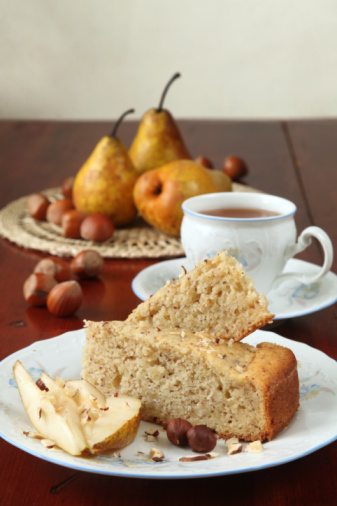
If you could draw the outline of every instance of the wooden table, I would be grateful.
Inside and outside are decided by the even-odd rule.
[[[184,504],[202,505],[239,504],[264,505],[333,504],[337,496],[337,441],[307,456],[283,465],[249,473],[194,480],[157,480],[122,478],[79,472],[40,460],[1,440],[0,504],[30,505],[77,504],[85,505],[128,504],[158,504],[163,505]],[[298,231],[311,224],[325,228],[337,248],[336,206],[337,196],[337,120],[280,122],[204,121],[180,121],[181,130],[193,156],[202,154],[209,157],[219,169],[224,157],[232,153],[243,157],[249,165],[249,173],[244,182],[255,188],[293,200],[299,208],[296,217]],[[5,240],[0,240],[1,290],[0,321],[0,359],[36,341],[50,338],[82,327],[82,319],[124,319],[140,301],[131,291],[131,282],[135,275],[155,261],[149,260],[107,260],[101,283],[84,283],[84,304],[74,317],[59,319],[38,308],[28,307],[22,296],[22,285],[37,262],[45,254],[19,248]],[[60,185],[67,176],[74,175],[100,138],[110,131],[111,125],[103,122],[41,122],[3,121],[0,126],[0,207],[24,195]],[[337,337],[336,304],[318,312],[286,321],[276,329],[280,335],[313,346],[337,360]],[[323,256],[316,243],[298,258],[320,264]],[[119,135],[128,147],[136,128],[136,123],[126,122],[120,128]],[[331,269],[337,273],[337,259]]]

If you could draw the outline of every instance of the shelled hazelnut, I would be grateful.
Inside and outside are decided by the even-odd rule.
[[[29,215],[36,220],[45,221],[46,219],[47,210],[50,204],[49,199],[44,195],[40,193],[36,193],[31,195],[28,199],[27,206],[27,210]]]
[[[99,253],[94,250],[84,250],[77,254],[71,262],[70,266],[73,273],[81,279],[85,279],[94,278],[100,275],[103,269],[104,265],[104,261],[102,257]]]
[[[81,238],[80,228],[83,221],[87,215],[83,212],[75,209],[70,209],[63,214],[61,223],[63,236],[68,238],[79,239]]]
[[[216,437],[214,433],[210,428],[205,425],[195,425],[188,429],[187,436],[188,442],[191,448],[195,452],[210,452],[215,448],[217,441]]]
[[[111,238],[114,232],[115,227],[112,221],[106,216],[99,213],[89,215],[82,221],[80,229],[81,237],[86,240],[89,240],[99,242],[103,242]]]
[[[48,257],[39,261],[35,267],[34,270],[35,273],[44,273],[54,278],[58,282],[68,281],[71,277],[71,272],[70,265],[66,262],[56,257]]]
[[[46,306],[47,298],[51,290],[57,285],[57,281],[51,276],[45,273],[39,272],[30,275],[25,282],[23,288],[23,292],[25,300],[31,305],[36,306]]]
[[[181,418],[176,418],[171,420],[170,420],[166,428],[169,441],[178,446],[186,446],[188,443],[187,435],[187,431],[192,427],[192,424],[186,420]]]
[[[62,217],[65,212],[69,210],[74,208],[72,200],[67,198],[63,198],[55,201],[50,204],[47,210],[46,217],[47,221],[56,225],[61,226],[62,222]]]
[[[50,312],[56,316],[61,317],[69,316],[73,314],[78,310],[81,305],[83,298],[82,290],[78,282],[73,280],[69,280],[58,284],[52,288],[48,295],[47,300],[47,307]]]

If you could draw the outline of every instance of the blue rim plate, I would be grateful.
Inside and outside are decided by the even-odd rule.
[[[244,452],[231,456],[226,455],[224,441],[219,440],[214,451],[218,453],[218,457],[205,461],[183,463],[178,461],[181,456],[192,455],[190,450],[176,447],[168,442],[165,431],[161,428],[142,421],[135,441],[120,452],[120,457],[115,457],[111,454],[90,458],[74,457],[57,448],[49,450],[44,448],[38,440],[29,438],[22,433],[33,429],[21,403],[11,369],[17,359],[37,378],[43,369],[53,377],[59,376],[64,379],[80,378],[82,349],[85,339],[85,330],[81,329],[48,340],[36,342],[4,359],[0,364],[0,435],[7,441],[16,447],[36,457],[55,464],[82,471],[124,477],[162,479],[181,479],[207,477],[255,471],[286,463],[305,456],[336,440],[337,436],[337,362],[323,353],[304,344],[291,341],[275,333],[258,330],[244,340],[253,345],[263,341],[272,342],[291,348],[296,355],[299,365],[301,401],[299,410],[289,427],[280,434],[272,441],[264,444],[262,452],[257,454]],[[145,441],[144,432],[148,427],[156,427],[159,431],[158,441],[154,444]],[[152,462],[148,456],[151,446],[161,449],[165,456],[164,461],[159,463]]]

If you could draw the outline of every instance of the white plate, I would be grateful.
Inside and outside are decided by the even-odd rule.
[[[145,442],[144,429],[154,424],[142,422],[137,437],[131,445],[122,450],[120,458],[114,458],[112,454],[90,458],[74,457],[59,449],[46,450],[38,440],[28,438],[22,433],[32,429],[21,402],[12,373],[12,367],[18,358],[36,379],[44,369],[52,377],[59,376],[66,380],[80,377],[82,349],[85,338],[84,330],[67,333],[55,338],[38,342],[13,354],[2,361],[0,365],[0,433],[3,438],[15,446],[41,459],[67,467],[83,471],[118,476],[144,478],[163,478],[168,479],[206,477],[252,471],[282,464],[304,456],[313,452],[337,439],[337,363],[321,352],[306,345],[288,340],[272,332],[257,331],[245,340],[253,345],[265,341],[272,342],[291,348],[294,352],[299,363],[300,387],[301,398],[299,410],[291,424],[271,442],[265,443],[263,452],[257,454],[243,453],[231,456],[226,455],[224,441],[219,440],[215,451],[220,455],[212,460],[186,463],[178,462],[181,456],[191,455],[191,450],[176,447],[168,442],[165,431],[159,427],[160,434],[156,443]],[[149,461],[149,452],[152,445],[164,451],[165,458],[163,462],[156,463]]]
[[[286,281],[277,288],[266,294],[269,304],[269,309],[272,314],[276,314],[274,320],[279,320],[301,316],[320,310],[336,302],[337,300],[337,277],[334,273],[330,272],[320,281],[309,285],[305,285],[295,280]],[[160,262],[150,266],[141,271],[132,281],[132,288],[134,292],[141,300],[145,300],[152,295],[169,280],[176,279],[182,271],[181,266],[189,270],[186,257]],[[287,262],[284,272],[315,273],[321,268],[317,265],[297,259],[292,259]]]

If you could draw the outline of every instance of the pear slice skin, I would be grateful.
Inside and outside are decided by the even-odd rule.
[[[120,394],[107,398],[93,385],[84,379],[79,380],[68,380],[65,385],[65,390],[69,389],[74,395],[74,399],[84,414],[86,411],[91,419],[82,425],[90,452],[94,454],[102,452],[111,449],[119,449],[126,446],[132,442],[136,436],[140,422],[140,417],[141,401],[132,397]]]
[[[23,366],[20,361],[16,361],[13,370],[19,393],[24,407],[31,422],[40,435],[47,439],[51,439],[61,448],[72,455],[80,455],[86,450],[87,446],[84,436],[78,423],[77,407],[75,402],[58,392],[56,388],[52,394],[48,391],[39,388],[29,373]]]
[[[18,360],[13,367],[14,375],[23,405],[31,422],[40,435],[47,439],[51,439],[62,449],[75,456],[89,453],[95,455],[111,449],[119,449],[128,445],[135,439],[140,424],[141,400],[128,396],[118,395],[107,398],[93,385],[83,379],[63,381],[55,381],[45,373],[41,374],[37,383],[33,379],[29,373]]]
[[[108,397],[106,407],[109,409],[93,422],[89,422],[82,427],[84,431],[89,449],[92,454],[100,453],[112,449],[120,449],[130,444],[135,438],[140,424],[141,402],[140,400],[121,395],[117,397]]]

